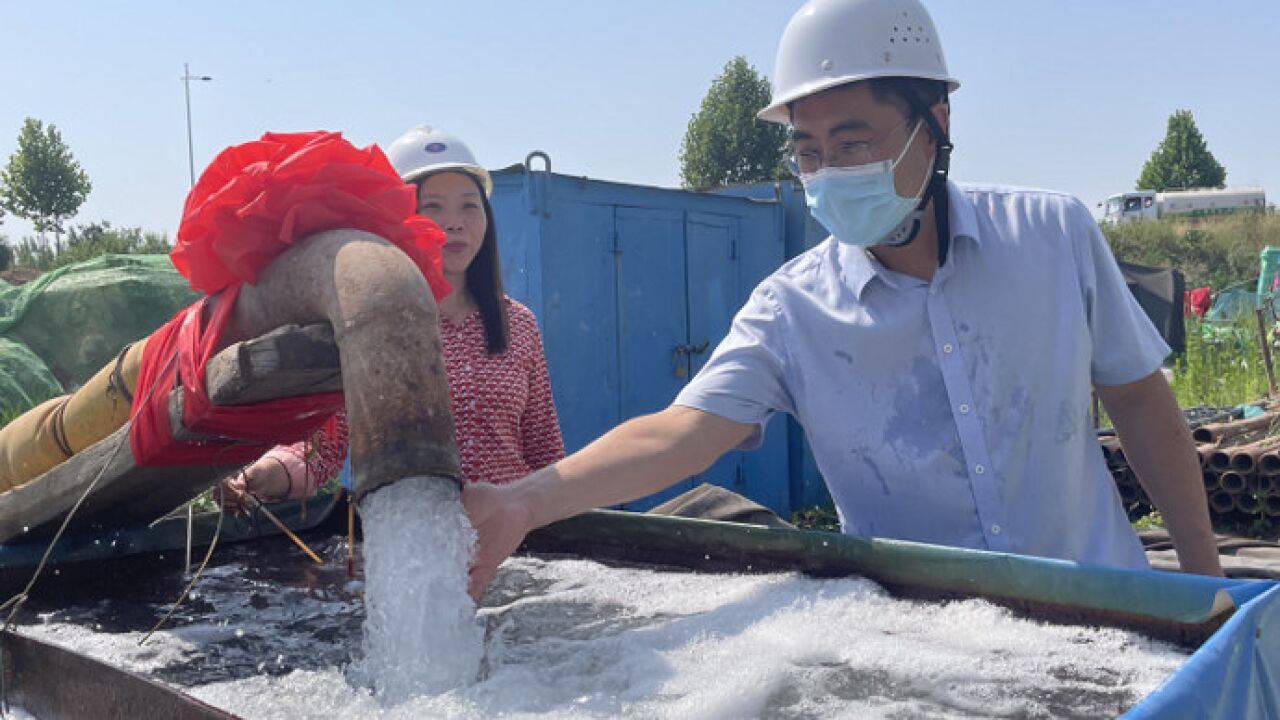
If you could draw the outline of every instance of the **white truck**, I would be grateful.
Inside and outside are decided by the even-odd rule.
[[[1249,210],[1260,210],[1266,207],[1265,191],[1260,187],[1234,187],[1236,188],[1171,190],[1159,192],[1150,190],[1140,190],[1114,195],[1108,198],[1105,204],[1104,221],[1119,223],[1142,218],[1154,219],[1174,215],[1196,216],[1213,215]]]

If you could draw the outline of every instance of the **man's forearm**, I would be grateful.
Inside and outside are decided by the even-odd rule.
[[[654,493],[707,468],[725,452],[739,444],[752,428],[689,408],[674,406],[661,412],[631,420],[615,428],[578,452],[530,476],[515,488],[529,509],[531,526],[538,527],[594,508],[622,503]]]
[[[1164,379],[1158,373],[1130,385],[1116,388],[1099,388],[1099,392],[1113,421],[1129,462],[1142,485],[1163,517],[1174,543],[1183,571],[1212,575],[1222,575],[1211,527],[1198,458],[1184,419]]]

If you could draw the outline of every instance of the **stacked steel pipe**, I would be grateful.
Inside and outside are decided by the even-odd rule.
[[[1201,462],[1203,480],[1210,511],[1216,525],[1259,527],[1280,526],[1280,411],[1270,411],[1249,419],[1211,422],[1197,427],[1189,414],[1188,419],[1193,425],[1192,433]],[[1100,440],[1105,458],[1130,517],[1135,519],[1149,513],[1154,509],[1129,466],[1119,439],[1114,436],[1103,436]]]

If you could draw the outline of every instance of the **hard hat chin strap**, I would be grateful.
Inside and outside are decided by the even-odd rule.
[[[949,229],[949,200],[946,188],[951,153],[954,147],[949,138],[928,107],[909,87],[903,86],[898,89],[912,109],[928,126],[936,147],[931,176],[918,204],[901,225],[891,236],[900,234],[904,236],[900,241],[884,243],[899,246],[907,245],[916,238],[921,227],[924,213],[931,200],[935,201],[933,206],[938,239],[938,267],[944,265],[948,256],[951,237]]]

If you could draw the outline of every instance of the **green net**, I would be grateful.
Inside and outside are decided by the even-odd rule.
[[[63,394],[64,389],[40,358],[23,344],[0,337],[0,425],[23,411],[48,399]]]
[[[173,267],[167,255],[108,255],[57,269],[25,285],[0,289],[0,372],[0,408],[25,407],[49,396],[72,391],[114,358],[124,345],[146,336],[199,297]]]

